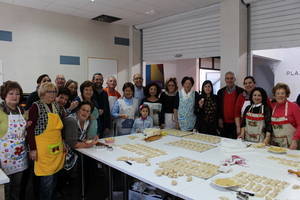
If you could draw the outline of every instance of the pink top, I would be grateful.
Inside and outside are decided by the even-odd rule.
[[[290,124],[296,128],[296,132],[294,133],[293,140],[300,140],[300,109],[297,104],[293,103],[288,101],[288,108],[287,115],[287,119]],[[276,102],[272,104],[272,108],[273,110],[276,105],[276,108],[272,117],[284,117],[285,113],[285,102],[279,104],[279,103]]]

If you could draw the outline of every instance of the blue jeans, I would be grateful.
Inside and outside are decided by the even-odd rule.
[[[46,176],[42,176],[38,177],[40,178],[40,195],[39,195],[41,200],[53,200],[55,195],[55,191],[57,180],[56,174],[52,174],[54,175]]]

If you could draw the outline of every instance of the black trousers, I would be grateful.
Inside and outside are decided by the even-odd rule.
[[[221,132],[221,136],[224,137],[233,139],[237,139],[236,128],[236,127],[235,123],[223,123],[223,128]]]

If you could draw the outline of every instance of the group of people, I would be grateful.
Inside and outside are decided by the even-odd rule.
[[[299,148],[297,143],[300,139],[300,109],[298,105],[287,100],[290,94],[289,86],[280,82],[273,87],[273,98],[269,99],[264,89],[256,86],[255,79],[251,76],[244,77],[244,89],[235,84],[235,76],[233,72],[226,72],[225,77],[226,86],[220,89],[216,96],[213,92],[213,83],[209,80],[205,80],[199,93],[193,89],[194,81],[193,77],[184,77],[181,81],[181,90],[175,77],[167,79],[163,92],[159,84],[152,82],[143,87],[143,79],[141,74],[134,74],[132,83],[127,81],[122,88],[122,96],[116,89],[117,81],[113,76],[107,77],[107,87],[103,88],[104,76],[100,73],[93,74],[92,80],[85,81],[79,86],[80,94],[77,94],[79,84],[73,80],[66,81],[64,75],[57,75],[54,84],[46,73],[37,78],[37,89],[29,95],[25,107],[20,106],[23,93],[21,86],[15,81],[5,81],[0,90],[2,102],[0,106],[0,155],[1,169],[10,177],[10,183],[5,185],[5,194],[7,200],[19,199],[22,188],[24,169],[25,171],[32,162],[34,174],[38,177],[37,188],[39,198],[45,200],[55,199],[58,174],[62,172],[69,175],[68,180],[71,185],[78,188],[80,181],[80,158],[74,149],[79,148],[89,148],[96,144],[99,138],[124,135],[143,132],[144,129],[153,127],[193,131],[235,139],[240,138],[253,142],[260,142],[295,149]],[[74,191],[72,199],[80,198],[80,187]]]

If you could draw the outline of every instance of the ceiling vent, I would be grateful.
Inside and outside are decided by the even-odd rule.
[[[110,23],[112,23],[120,20],[122,19],[117,17],[106,15],[101,15],[96,17],[91,19],[97,21],[103,22]]]

